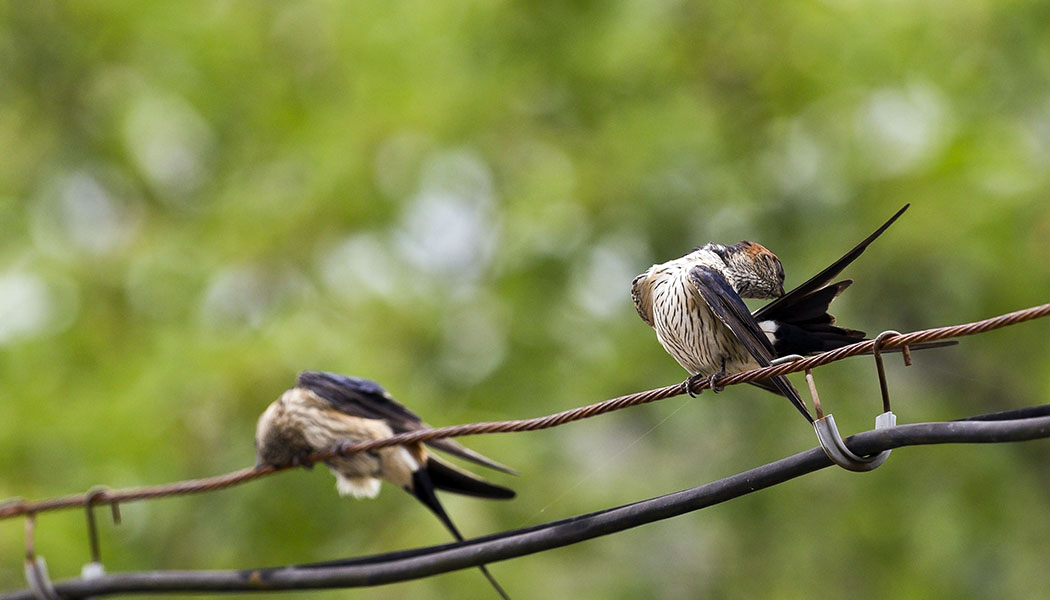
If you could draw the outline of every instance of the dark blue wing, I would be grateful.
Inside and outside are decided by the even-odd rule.
[[[690,280],[714,315],[722,321],[761,366],[768,366],[775,357],[773,346],[737,293],[721,274],[710,268],[701,266],[690,269]],[[788,398],[809,422],[813,420],[798,393],[784,375],[768,379],[780,394]]]
[[[371,380],[327,372],[304,371],[299,374],[297,381],[298,386],[308,390],[332,404],[339,411],[354,416],[385,421],[396,434],[428,427],[420,417],[390,396],[382,386]],[[514,470],[463,446],[451,439],[438,439],[425,443],[429,446],[490,468],[512,474],[517,474]]]
[[[371,380],[327,372],[305,371],[299,374],[297,381],[298,386],[309,390],[332,404],[334,408],[349,415],[386,421],[396,433],[419,429],[423,427],[420,417],[392,398],[381,385]]]

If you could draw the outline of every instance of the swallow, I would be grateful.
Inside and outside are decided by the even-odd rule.
[[[382,386],[371,380],[324,372],[304,371],[297,377],[297,385],[268,406],[258,421],[256,435],[257,466],[270,465],[278,467],[301,464],[309,454],[347,442],[372,440],[429,427],[417,415],[393,398]],[[510,499],[516,495],[513,490],[486,481],[441,459],[427,450],[421,442],[328,459],[326,464],[336,477],[338,494],[362,498],[374,498],[379,492],[382,479],[405,489],[436,515],[458,542],[464,538],[438,500],[435,491],[442,490],[469,496],[494,499]],[[502,472],[516,474],[513,470],[449,439],[426,441],[427,446]],[[502,598],[508,596],[483,564],[479,568]]]
[[[690,383],[699,378],[708,378],[712,390],[718,391],[717,379],[727,374],[768,366],[777,358],[793,354],[806,355],[819,353],[864,340],[864,332],[835,325],[835,317],[828,312],[830,303],[853,282],[849,279],[830,283],[844,269],[855,260],[909,208],[907,204],[878,229],[829,266],[786,294],[783,285],[785,274],[781,261],[769,250],[757,243],[744,241],[731,245],[708,243],[677,259],[654,265],[632,281],[632,296],[637,312],[643,321],[655,329],[659,341],[666,351],[691,374]],[[751,383],[787,398],[811,424],[813,419],[798,393],[784,375]],[[752,313],[741,298],[768,299],[773,301]],[[912,348],[940,346],[946,344],[929,344]]]

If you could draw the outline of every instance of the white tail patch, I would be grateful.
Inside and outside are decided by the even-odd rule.
[[[337,486],[338,493],[342,496],[351,496],[358,499],[367,498],[374,498],[378,495],[381,485],[380,479],[372,477],[346,477],[340,474],[336,474]]]
[[[779,324],[772,320],[767,320],[757,323],[761,329],[766,335],[771,344],[776,342],[776,333],[779,328]]]

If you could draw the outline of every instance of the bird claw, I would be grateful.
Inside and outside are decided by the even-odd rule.
[[[720,393],[724,388],[719,382],[727,375],[724,369],[709,376],[705,376],[701,374],[692,375],[687,380],[683,382],[682,386],[685,392],[691,397],[697,397],[699,393],[693,391],[693,386],[701,382],[706,382],[707,386],[713,393]]]
[[[682,384],[684,391],[692,398],[696,398],[700,393],[693,391],[693,385],[701,379],[701,376],[695,375],[686,379]]]
[[[724,386],[720,385],[719,383],[726,374],[724,370],[723,371],[710,375],[707,379],[708,387],[712,392],[717,394],[723,390]]]
[[[721,362],[721,370],[710,375],[707,379],[708,388],[715,394],[720,392],[725,388],[719,383],[721,379],[726,376],[726,361],[725,357],[722,357]]]

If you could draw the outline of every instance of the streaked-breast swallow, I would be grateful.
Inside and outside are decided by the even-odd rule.
[[[864,332],[836,326],[834,316],[828,313],[830,303],[852,283],[849,279],[830,283],[842,270],[861,255],[910,205],[905,205],[884,224],[839,259],[804,283],[786,293],[783,286],[785,275],[781,261],[770,251],[757,243],[744,241],[731,245],[708,243],[677,259],[654,265],[632,281],[632,295],[639,317],[654,329],[663,348],[695,378],[711,378],[711,388],[717,389],[717,378],[722,375],[767,366],[776,358],[793,354],[806,355],[826,351],[863,340]],[[797,392],[784,375],[754,382],[758,386],[787,397],[807,420],[814,421]],[[773,301],[752,313],[741,298],[768,299]]]

